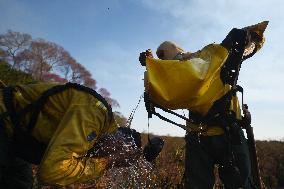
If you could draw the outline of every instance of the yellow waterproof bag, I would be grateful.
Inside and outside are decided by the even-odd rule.
[[[228,53],[226,49],[220,45],[216,44],[210,44],[202,49],[198,58],[194,58],[187,61],[173,60],[162,60],[150,58],[146,58],[146,67],[147,71],[145,75],[145,89],[148,94],[151,101],[164,107],[170,109],[189,109],[192,111],[205,115],[216,100],[223,96],[226,92],[230,90],[230,86],[223,84],[220,78],[220,72],[222,66],[226,60]]]
[[[204,116],[209,110],[212,107],[213,103],[224,95],[230,90],[231,86],[227,84],[224,85],[220,78],[220,71],[228,56],[228,51],[223,46],[216,44],[210,44],[202,49],[197,58],[193,58],[187,61],[173,60],[160,60],[147,57],[146,60],[146,67],[147,71],[145,75],[145,90],[151,101],[168,109],[189,109]],[[242,29],[246,30],[250,37],[242,58],[248,58],[261,48],[264,42],[264,38],[263,33],[267,27],[268,21],[264,21],[260,23]]]

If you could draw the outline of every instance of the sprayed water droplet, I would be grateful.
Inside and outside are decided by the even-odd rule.
[[[97,182],[100,183],[100,187],[110,189],[132,188],[139,189],[152,188],[156,188],[151,181],[151,177],[150,173],[152,172],[152,164],[147,161],[141,155],[137,160],[137,157],[132,157],[131,155],[133,151],[138,150],[138,148],[135,143],[135,140],[132,135],[128,135],[121,132],[117,132],[111,135],[105,136],[104,143],[100,144],[101,149],[94,151],[94,153],[99,153],[100,150],[104,150],[114,152],[119,152],[115,155],[112,154],[108,155],[114,158],[118,158],[125,157],[125,161],[131,166],[125,167],[114,167],[107,171],[105,173]]]

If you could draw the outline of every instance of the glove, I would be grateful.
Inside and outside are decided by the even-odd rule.
[[[248,109],[248,108],[247,104],[244,104],[242,108],[243,110],[243,115],[244,115],[242,119],[243,124],[242,124],[245,128],[249,125],[251,124],[251,115]]]
[[[139,58],[139,62],[140,62],[142,66],[146,66],[146,57],[147,57],[153,58],[153,55],[151,49],[149,49],[144,52],[140,53]]]
[[[163,148],[164,142],[164,140],[158,137],[153,137],[155,138],[152,138],[144,148],[143,153],[145,159],[150,162],[154,161],[159,154]]]

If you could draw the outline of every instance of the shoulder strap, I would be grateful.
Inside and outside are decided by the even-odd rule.
[[[232,86],[236,85],[239,73],[240,68],[243,60],[243,55],[247,41],[247,33],[244,29],[239,29],[233,28],[222,42],[221,45],[225,47],[228,50],[229,54],[224,64],[221,69],[220,76],[221,79],[224,84],[228,84]]]
[[[6,87],[4,88],[3,89],[3,98],[5,106],[7,110],[8,111],[2,114],[2,115],[6,117],[9,116],[11,120],[12,124],[15,128],[18,128],[19,122],[18,115],[15,110],[15,107],[13,101],[14,97],[14,93],[15,89],[12,87]]]

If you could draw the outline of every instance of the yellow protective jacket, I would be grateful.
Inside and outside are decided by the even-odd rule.
[[[105,169],[107,161],[102,158],[93,158],[84,156],[87,152],[103,134],[112,132],[117,128],[117,124],[113,120],[109,123],[109,118],[106,107],[91,94],[71,88],[57,94],[50,96],[43,108],[40,112],[35,126],[31,134],[38,140],[48,145],[39,167],[39,177],[41,181],[48,184],[67,185],[76,182],[86,181],[101,176]],[[31,85],[20,85],[16,86],[15,99],[15,105],[17,110],[22,109],[32,102],[39,98],[42,93],[56,84],[33,84]],[[26,127],[30,119],[31,114],[27,113],[20,121],[20,126]],[[6,109],[3,103],[2,91],[0,94],[0,111],[5,113]],[[13,132],[11,123],[7,120],[6,126],[9,133]]]
[[[228,53],[227,49],[220,45],[216,44],[210,44],[202,49],[197,58],[185,61],[175,60],[162,60],[150,58],[146,58],[146,66],[147,72],[145,75],[145,91],[148,93],[151,100],[156,103],[170,109],[189,109],[204,116],[208,113],[214,102],[226,94],[231,88],[228,84],[224,85],[220,77],[221,68],[227,59]],[[233,97],[231,104],[231,109],[236,113],[237,119],[241,119],[241,112],[237,97]],[[220,126],[210,126],[204,134],[205,135],[218,135],[224,133]],[[195,129],[197,125],[189,125]]]

